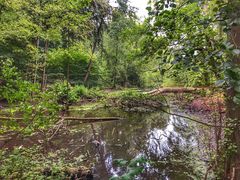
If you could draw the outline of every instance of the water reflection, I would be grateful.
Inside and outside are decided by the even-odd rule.
[[[172,145],[176,145],[176,143],[179,147],[180,148],[184,149],[184,148],[187,144],[187,139],[182,136],[181,132],[177,132],[179,128],[184,129],[188,127],[187,123],[184,120],[171,115],[169,118],[169,121],[166,127],[162,129],[155,128],[148,133],[149,139],[147,142],[148,146],[148,149],[149,153],[155,154],[157,157],[161,157],[165,155],[167,151],[168,152],[171,152],[172,150]]]
[[[169,116],[168,124],[162,129],[156,128],[152,129],[149,133],[146,147],[148,148],[144,152],[147,157],[153,162],[152,168],[148,168],[148,170],[145,177],[153,179],[177,179],[175,180],[182,179],[193,179],[197,178],[199,173],[195,169],[193,162],[198,160],[196,157],[193,157],[193,153],[196,147],[196,142],[190,128],[184,119],[179,118],[175,116]]]
[[[125,116],[127,120],[104,123],[99,123],[92,125],[74,126],[74,129],[79,129],[81,133],[84,128],[87,134],[92,134],[89,140],[88,140],[92,146],[85,145],[85,151],[90,151],[88,158],[89,162],[94,162],[94,166],[96,174],[96,179],[107,179],[112,176],[123,175],[125,169],[113,166],[113,159],[121,159],[130,160],[141,155],[147,157],[151,162],[146,168],[145,172],[139,177],[136,179],[175,179],[179,180],[184,179],[192,179],[197,177],[193,161],[196,161],[192,155],[196,142],[192,133],[192,130],[184,119],[179,118],[175,116],[169,116],[160,112],[156,113],[146,114],[126,113],[117,111],[107,111],[108,116]],[[98,146],[91,142],[98,141]]]
[[[115,166],[113,162],[116,159],[121,159],[130,160],[140,156],[144,156],[148,158],[150,162],[146,166],[145,172],[135,179],[155,180],[168,179],[175,180],[200,179],[196,170],[197,155],[193,154],[195,152],[196,142],[192,133],[193,131],[186,121],[183,119],[158,112],[152,113],[128,113],[115,109],[100,109],[90,113],[80,111],[72,112],[71,116],[98,117],[104,116],[107,117],[125,117],[126,120],[82,125],[69,123],[69,129],[61,131],[52,141],[47,151],[55,151],[59,149],[67,149],[69,153],[69,160],[73,161],[75,157],[84,156],[84,164],[88,166],[93,166],[96,180],[106,180],[113,175],[118,176],[123,174],[126,170],[126,168],[120,168]],[[24,141],[16,141],[15,146],[24,145]]]

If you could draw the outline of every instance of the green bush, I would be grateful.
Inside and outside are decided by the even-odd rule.
[[[73,94],[77,95],[78,97],[82,97],[87,96],[89,92],[88,88],[86,88],[86,87],[82,85],[77,85],[79,86],[74,86],[72,89]]]
[[[10,110],[8,116],[12,117],[12,120],[2,122],[0,130],[0,133],[5,133],[11,131],[19,132],[20,133],[29,135],[33,133],[37,130],[41,130],[49,128],[52,125],[58,120],[58,113],[60,109],[55,93],[53,91],[49,90],[42,92],[38,84],[34,84],[23,79],[17,69],[12,64],[11,60],[9,60],[0,63],[4,66],[0,71],[0,78],[7,82],[4,84],[6,85],[0,86],[0,93],[1,97],[8,101],[8,105]],[[24,120],[20,123],[14,119],[16,115],[20,115]]]
[[[14,103],[18,102],[25,101],[30,97],[32,93],[39,93],[39,85],[23,80],[21,76],[21,74],[15,66],[14,68],[13,62],[10,58],[5,61],[0,61],[0,66],[3,68],[0,68],[0,80],[4,82],[3,85],[0,85],[0,99],[4,99],[8,101],[10,103]]]
[[[57,81],[59,82],[57,82],[50,86],[49,90],[54,92],[58,99],[58,102],[62,104],[64,104],[73,103],[78,101],[80,97],[71,85],[65,81],[63,82]]]
[[[50,86],[49,91],[53,91],[57,97],[58,98],[58,102],[62,104],[71,104],[77,102],[82,98],[92,99],[105,97],[104,96],[104,92],[97,88],[93,88],[89,89],[86,87],[82,85],[72,86],[66,82],[57,82]]]
[[[89,89],[82,85],[78,85],[80,86],[76,86],[72,88],[73,95],[74,94],[78,96],[78,97],[85,98],[93,99],[96,98],[100,98],[104,97],[104,92],[102,91],[98,88],[93,88]]]
[[[139,100],[147,98],[149,96],[146,94],[142,94],[144,93],[134,90],[130,90],[132,89],[125,91],[124,91],[120,94],[120,98],[123,100]]]
[[[91,88],[90,90],[89,88],[88,98],[101,98],[105,97],[105,95],[103,91],[102,91],[98,88]]]

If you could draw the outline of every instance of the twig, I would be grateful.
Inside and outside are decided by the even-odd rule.
[[[48,138],[48,141],[52,140],[53,138],[57,133],[63,125],[64,119],[63,119],[59,121],[58,124],[57,128],[50,138]]]
[[[204,125],[210,127],[217,127],[226,128],[226,126],[216,125],[211,124],[200,121],[187,116],[182,115],[174,113],[169,112],[162,109],[161,110],[161,111],[167,114],[179,117],[190,120],[191,121]]]

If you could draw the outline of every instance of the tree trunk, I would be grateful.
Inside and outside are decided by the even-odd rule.
[[[87,72],[84,78],[84,84],[85,86],[87,82],[90,74],[93,62],[93,58],[91,56],[91,58],[88,65]]]
[[[86,83],[89,77],[91,70],[93,62],[93,57],[97,46],[97,42],[94,42],[94,44],[92,48],[91,57],[88,65],[87,72],[84,78],[84,85],[86,85]]]
[[[42,81],[41,87],[42,91],[44,91],[46,84],[46,64],[47,60],[48,46],[48,40],[46,40],[45,43],[45,48],[44,52],[45,50],[45,55],[43,64],[43,68]]]
[[[225,168],[224,179],[239,180],[240,178],[240,106],[235,103],[234,104],[233,98],[236,94],[236,93],[232,87],[231,89],[227,90],[226,94],[227,96],[226,105],[227,103],[227,121],[226,123],[232,126],[233,126],[232,129],[231,133],[227,134],[225,134],[225,139],[232,143],[230,145],[236,145],[236,151],[227,156],[225,163]],[[231,29],[230,35],[230,39],[233,44],[234,44],[235,48],[240,48],[240,26],[233,26]],[[240,61],[239,55],[238,57],[233,57],[233,68],[238,67],[239,67]],[[229,144],[228,143],[228,147],[225,148],[229,148]]]
[[[35,84],[37,81],[37,75],[38,69],[38,65],[39,53],[36,58],[35,66],[35,70],[33,83]],[[40,41],[38,36],[37,38],[36,45],[38,51],[39,49],[39,45]]]
[[[152,90],[148,92],[146,92],[146,94],[155,95],[161,94],[174,93],[174,94],[181,93],[195,93],[199,91],[207,90],[210,88],[206,87],[201,87],[203,88],[199,87],[200,88],[194,87],[166,87],[164,88],[160,88]]]

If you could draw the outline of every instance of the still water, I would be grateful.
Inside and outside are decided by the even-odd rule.
[[[123,120],[107,122],[102,122],[90,124],[80,124],[76,121],[72,122],[68,122],[67,128],[62,130],[52,139],[48,149],[49,152],[54,152],[61,149],[66,149],[69,161],[81,160],[82,164],[88,167],[92,167],[94,174],[94,179],[99,180],[107,180],[112,177],[117,177],[122,175],[127,172],[127,167],[119,167],[114,162],[118,159],[129,161],[143,156],[147,161],[144,166],[144,172],[134,179],[139,180],[177,180],[202,179],[202,175],[204,171],[204,164],[200,161],[197,137],[195,133],[194,126],[184,119],[161,112],[142,113],[128,112],[113,108],[102,108],[98,109],[85,111],[81,110],[72,110],[69,115],[79,117],[121,117]],[[33,146],[37,141],[29,139],[15,142],[7,146]]]
[[[201,179],[201,164],[199,160],[196,137],[193,127],[188,124],[188,122],[181,118],[174,116],[165,114],[161,112],[147,113],[129,113],[116,109],[100,109],[88,112],[74,111],[70,114],[74,116],[95,117],[122,117],[124,120],[83,125],[71,124],[70,125],[71,132],[57,136],[54,145],[58,148],[67,148],[73,157],[79,156],[79,154],[83,154],[87,157],[85,163],[91,164],[93,166],[95,174],[95,179],[107,180],[110,177],[122,175],[127,169],[115,166],[114,160],[119,159],[123,159],[129,161],[135,158],[142,157],[146,157],[150,163],[146,164],[144,173],[135,179],[157,180],[161,179],[166,180],[170,179],[175,180]]]

